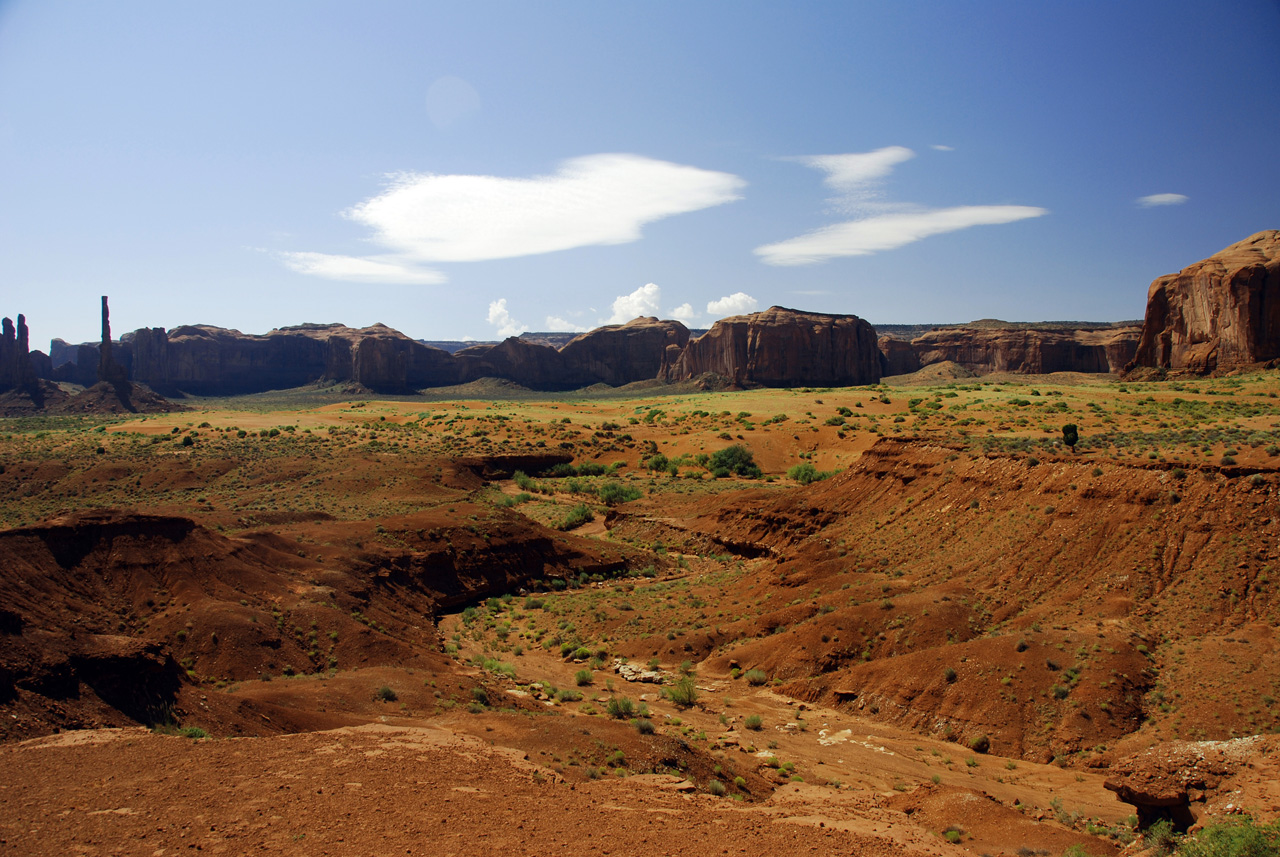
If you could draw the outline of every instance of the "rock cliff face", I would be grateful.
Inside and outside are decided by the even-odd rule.
[[[623,325],[605,326],[577,336],[561,349],[568,373],[581,386],[596,383],[618,386],[659,377],[669,348],[684,349],[690,340],[690,331],[681,322],[641,316]]]
[[[709,372],[723,376],[737,384],[759,384],[765,386],[819,385],[826,386],[858,385],[878,382],[883,372],[874,327],[856,316],[808,313],[776,306],[762,312],[720,320],[704,335],[690,342],[664,373],[666,380],[686,380]]]
[[[167,394],[179,391],[200,395],[231,395],[295,387],[321,380],[354,381],[378,391],[393,392],[456,383],[456,372],[450,354],[424,345],[382,324],[357,330],[339,324],[321,325],[308,324],[278,329],[261,336],[210,326],[182,326],[167,332],[162,328],[140,329],[132,334],[133,378]]]
[[[908,374],[918,371],[921,367],[920,360],[913,347],[912,342],[887,336],[879,336],[877,344],[882,355],[883,375],[890,376]]]
[[[1149,287],[1146,313],[1140,341],[1132,366],[1171,369],[1201,373],[1280,358],[1280,230],[1268,230],[1254,235],[1176,273],[1158,278]]]
[[[1093,329],[993,326],[984,324],[933,330],[914,339],[909,343],[921,367],[949,360],[979,374],[995,372],[1042,374],[1057,372],[1110,373],[1121,371],[1135,353],[1140,331],[1136,326]]]
[[[460,379],[465,382],[484,377],[504,378],[534,389],[574,389],[601,383],[613,386],[657,378],[661,372],[668,347],[683,348],[689,339],[689,332],[681,322],[641,316],[623,325],[610,325],[576,336],[558,350],[550,345],[514,336],[497,345],[480,345],[460,350],[454,355],[458,363]]]
[[[37,378],[37,372],[31,361],[29,345],[29,334],[24,315],[18,314],[16,327],[11,319],[4,317],[0,334],[0,391],[11,389],[30,387]]]

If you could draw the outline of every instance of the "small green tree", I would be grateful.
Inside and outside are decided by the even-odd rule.
[[[712,455],[709,463],[710,469],[714,475],[719,476],[734,473],[742,477],[756,479],[762,477],[762,471],[754,461],[753,452],[747,447],[740,444],[735,444],[718,451]]]
[[[1078,428],[1076,424],[1065,424],[1062,429],[1063,437],[1063,442],[1074,451],[1075,446],[1078,442],[1079,438]]]

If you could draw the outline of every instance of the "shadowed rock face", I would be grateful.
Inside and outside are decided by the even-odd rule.
[[[1136,356],[1129,368],[1146,367],[1188,371],[1201,373],[1280,358],[1280,230],[1269,230],[1258,233],[1180,271],[1157,279],[1149,287],[1146,315]]]
[[[1042,374],[1060,372],[1108,373],[1121,371],[1135,353],[1139,335],[1138,327],[1091,329],[998,328],[962,326],[931,331],[911,341],[910,345],[921,367],[948,360],[980,374],[995,372]]]
[[[319,380],[354,381],[378,391],[398,391],[456,383],[456,370],[448,353],[424,345],[382,324],[357,330],[339,324],[325,325],[308,324],[278,329],[261,336],[210,326],[182,326],[167,332],[162,328],[140,329],[132,337],[134,379],[164,392],[182,391],[199,395],[226,395],[296,387]]]
[[[918,371],[921,367],[920,359],[916,353],[912,343],[903,339],[898,339],[888,336],[879,336],[878,341],[878,346],[883,356],[884,375],[892,376],[912,373]]]
[[[574,389],[601,383],[616,386],[659,377],[668,347],[683,348],[689,339],[689,332],[681,322],[641,316],[623,325],[608,325],[577,336],[558,350],[549,345],[512,336],[498,345],[480,345],[461,350],[454,355],[459,365],[460,379],[464,382],[484,377],[504,378],[533,389]]]
[[[657,378],[661,373],[668,348],[685,349],[690,337],[688,329],[678,321],[641,316],[623,325],[609,325],[580,335],[560,349],[571,375],[585,384],[602,383],[614,386]]]
[[[791,386],[801,384],[832,386],[858,385],[878,382],[881,376],[881,359],[874,328],[858,316],[808,313],[776,306],[762,312],[720,320],[704,335],[690,342],[677,359],[663,373],[667,380],[685,380],[707,373],[722,375],[737,384],[759,384],[765,386]]]

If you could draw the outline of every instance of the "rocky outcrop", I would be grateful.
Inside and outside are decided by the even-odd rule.
[[[1269,230],[1258,233],[1180,271],[1157,279],[1149,287],[1146,313],[1140,342],[1130,368],[1145,367],[1200,373],[1272,360],[1280,357],[1280,230]]]
[[[669,349],[684,350],[690,339],[690,331],[679,321],[658,319],[654,317],[639,317],[623,325],[609,325],[578,335],[560,350],[571,378],[582,381],[581,386],[596,383],[618,386],[659,377]]]
[[[952,362],[979,374],[994,373],[1046,374],[1055,372],[1118,373],[1132,359],[1138,343],[1139,329],[1136,325],[1083,329],[989,323],[943,328],[926,333],[912,340],[910,346],[921,367],[946,361]]]
[[[459,378],[465,382],[484,377],[504,378],[533,389],[551,390],[575,389],[595,384],[620,385],[659,378],[669,347],[681,351],[689,341],[689,330],[678,321],[641,317],[622,325],[609,325],[578,335],[559,349],[524,337],[512,337],[497,345],[479,345],[460,350],[454,355],[459,365]]]
[[[36,381],[36,374],[30,359],[29,334],[24,315],[18,314],[16,327],[11,319],[4,317],[0,334],[0,391],[30,387]]]
[[[128,384],[128,370],[117,362],[114,358],[110,327],[108,297],[101,296],[101,339],[99,347],[99,358],[97,376],[98,382],[119,386]]]
[[[1112,767],[1103,787],[1116,793],[1118,800],[1134,805],[1143,828],[1164,817],[1172,820],[1178,830],[1184,831],[1196,821],[1221,793],[1240,795],[1232,788],[1240,784],[1232,782],[1236,775],[1275,748],[1275,740],[1259,735],[1225,741],[1173,742],[1159,745],[1119,760]]]
[[[456,367],[450,354],[425,345],[381,324],[357,330],[338,324],[306,324],[276,329],[264,335],[247,335],[238,331],[202,325],[179,327],[167,332],[162,328],[140,329],[132,335],[134,379],[166,393],[181,391],[197,395],[233,395],[296,387],[322,380],[351,381],[381,392],[404,392],[423,387],[457,383]]]
[[[739,385],[786,386],[803,385],[844,386],[877,383],[882,375],[881,360],[874,328],[858,316],[809,313],[776,306],[762,312],[719,320],[705,335],[689,342],[677,358],[664,369],[663,378],[674,381],[685,380],[709,373],[722,376]]]
[[[882,365],[884,375],[889,376],[908,374],[918,371],[921,367],[920,359],[910,341],[881,335],[878,339],[878,347],[883,357]]]

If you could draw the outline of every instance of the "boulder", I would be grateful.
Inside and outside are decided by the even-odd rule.
[[[751,384],[775,387],[803,385],[844,386],[877,383],[881,376],[881,358],[874,328],[858,316],[811,313],[775,306],[766,311],[718,320],[707,333],[689,342],[676,360],[665,367],[662,377],[671,381],[687,380],[709,373],[722,376],[739,385]]]
[[[1143,367],[1200,373],[1272,360],[1280,357],[1280,229],[1260,232],[1180,271],[1157,279],[1149,287],[1146,313],[1136,354],[1128,369]]]

